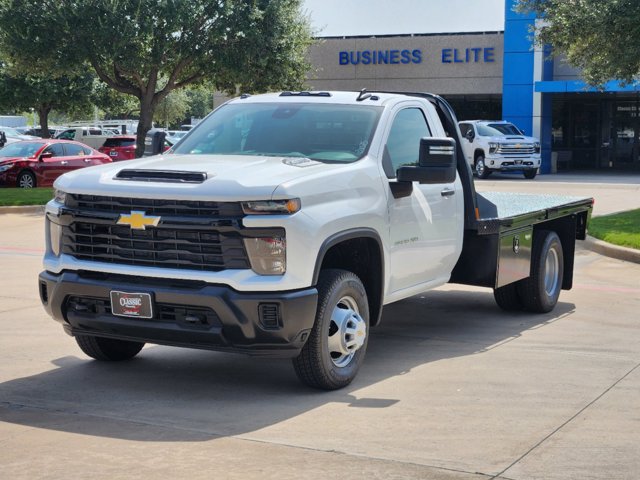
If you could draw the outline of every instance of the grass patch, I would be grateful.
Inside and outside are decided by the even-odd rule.
[[[43,205],[53,198],[53,188],[34,188],[30,189],[16,188],[0,188],[0,206],[11,206],[34,205]]]
[[[616,245],[638,249],[640,250],[640,209],[630,211],[592,218],[588,226],[588,234],[599,239]]]

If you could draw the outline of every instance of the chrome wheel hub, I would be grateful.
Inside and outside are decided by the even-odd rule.
[[[346,296],[341,298],[333,310],[331,317],[328,340],[328,348],[331,359],[334,365],[338,367],[345,367],[350,363],[358,349],[360,349],[365,343],[367,334],[365,320],[360,316],[356,300],[349,296]]]
[[[484,175],[483,174],[485,169],[485,165],[483,160],[478,160],[476,164],[476,172],[478,176]]]
[[[553,296],[557,290],[559,279],[558,280],[559,262],[558,255],[555,249],[551,248],[548,252],[545,260],[544,283],[545,292],[549,296]]]
[[[22,175],[20,178],[19,182],[19,186],[22,188],[33,188],[33,180],[31,176],[29,175]]]

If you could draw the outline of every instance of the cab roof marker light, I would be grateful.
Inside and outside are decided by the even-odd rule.
[[[242,207],[245,214],[250,215],[281,214],[293,214],[297,212],[301,209],[301,204],[300,199],[296,198],[295,199],[283,200],[250,201],[242,203]]]

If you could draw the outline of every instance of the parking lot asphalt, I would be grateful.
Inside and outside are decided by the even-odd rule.
[[[640,471],[640,343],[640,265],[608,258],[579,247],[573,289],[562,293],[555,311],[543,315],[504,313],[495,306],[492,293],[486,289],[449,285],[386,307],[381,326],[373,330],[365,363],[354,384],[337,392],[318,392],[299,385],[289,361],[258,359],[236,355],[148,345],[134,361],[107,365],[87,359],[62,329],[45,314],[38,300],[36,278],[41,266],[44,234],[41,214],[0,214],[0,479],[215,478],[230,479],[347,478],[414,479],[637,479]],[[528,181],[497,177],[477,184],[478,189],[594,195],[600,214],[640,207],[640,184],[617,182]]]

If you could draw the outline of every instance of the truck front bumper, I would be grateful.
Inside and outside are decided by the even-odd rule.
[[[283,357],[297,356],[307,339],[314,322],[317,303],[317,292],[315,288],[286,292],[240,293],[228,287],[200,282],[148,278],[87,272],[83,273],[66,271],[59,274],[44,271],[39,276],[39,288],[41,300],[47,312],[71,335],[87,335],[183,347]],[[111,313],[110,294],[112,290],[134,293],[147,293],[151,295],[154,313],[151,319],[116,316]]]
[[[485,160],[485,166],[491,170],[508,171],[512,171],[534,170],[539,168],[541,164],[540,156],[532,157],[511,157],[488,155]]]

